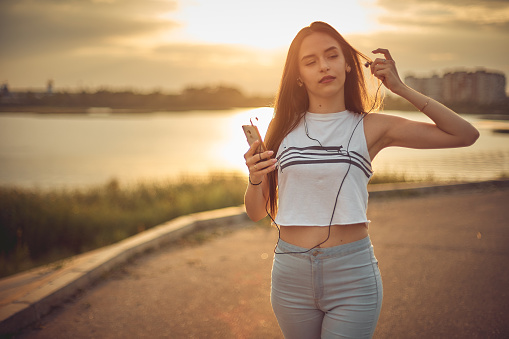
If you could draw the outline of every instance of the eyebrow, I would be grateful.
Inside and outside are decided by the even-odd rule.
[[[332,50],[337,50],[339,49],[335,46],[332,46],[328,48],[323,52],[326,53]],[[301,58],[301,61],[307,58],[310,58],[315,56],[315,54],[309,54],[311,55],[307,55]]]

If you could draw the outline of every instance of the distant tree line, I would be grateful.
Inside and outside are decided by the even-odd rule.
[[[247,96],[237,88],[225,86],[206,86],[204,87],[187,87],[179,94],[166,94],[156,91],[148,94],[138,93],[130,90],[120,91],[114,91],[106,89],[100,89],[94,92],[85,91],[77,92],[68,92],[64,91],[51,93],[45,92],[33,92],[33,91],[5,93],[0,93],[0,108],[4,110],[28,107],[50,107],[55,108],[62,107],[73,108],[77,110],[92,107],[108,107],[112,109],[156,110],[171,111],[202,109],[226,109],[236,107],[255,107],[268,106],[273,103],[274,97],[252,96]]]
[[[143,112],[158,111],[207,110],[218,110],[239,107],[262,107],[273,106],[274,96],[247,96],[237,88],[222,85],[220,86],[188,87],[178,94],[166,94],[156,91],[146,94],[135,92],[131,90],[115,91],[108,89],[100,89],[95,92],[91,91],[69,92],[65,91],[57,92],[48,91],[44,92],[27,91],[23,92],[9,92],[6,87],[0,93],[0,111],[10,111],[61,112],[86,112],[89,107],[106,107],[115,110]],[[509,114],[509,99],[495,104],[485,105],[462,102],[443,103],[459,113],[490,114]],[[383,109],[388,110],[415,111],[415,107],[402,98],[391,95],[387,95],[384,100]]]

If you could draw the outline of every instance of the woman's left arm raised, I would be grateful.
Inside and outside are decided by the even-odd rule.
[[[372,52],[384,54],[385,59],[376,59],[371,66],[371,71],[389,90],[410,102],[419,110],[428,116],[434,123],[418,122],[398,117],[386,115],[378,121],[378,129],[381,133],[378,142],[380,148],[395,146],[426,149],[433,148],[449,148],[470,146],[478,139],[479,133],[477,129],[453,111],[435,100],[416,91],[404,84],[399,77],[395,63],[387,49],[377,49]]]

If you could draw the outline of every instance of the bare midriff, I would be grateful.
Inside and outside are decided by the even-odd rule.
[[[317,226],[280,226],[280,236],[283,241],[304,248],[312,248],[321,243],[328,237],[329,227]],[[332,247],[357,241],[363,239],[368,236],[368,228],[367,223],[357,223],[359,224],[337,225],[332,225],[330,228],[330,235],[327,241],[319,246],[323,248]]]

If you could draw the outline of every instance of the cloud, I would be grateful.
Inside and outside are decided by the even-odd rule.
[[[509,2],[500,0],[475,1],[473,0],[454,0],[445,2],[433,0],[378,0],[378,5],[387,12],[379,17],[379,21],[387,25],[400,28],[404,27],[412,29],[432,29],[436,30],[451,29],[457,31],[466,30],[470,31],[481,30],[488,32],[509,32]]]
[[[430,0],[378,0],[377,4],[382,10],[378,17],[379,24],[384,25],[384,29],[370,34],[356,35],[351,36],[352,42],[357,42],[360,49],[368,52],[377,47],[389,48],[397,62],[401,74],[417,73],[417,74],[448,71],[464,68],[472,69],[479,68],[485,68],[509,73],[509,64],[506,57],[509,53],[509,47],[507,43],[509,36],[509,2],[493,0],[482,1],[472,0],[452,0],[448,1]]]
[[[240,45],[224,44],[192,44],[176,43],[161,45],[154,49],[153,55],[160,63],[165,65],[165,72],[172,74],[174,79],[180,79],[180,88],[185,84],[216,84],[220,82],[225,82],[229,84],[234,84],[250,92],[266,94],[275,91],[281,76],[286,50],[281,49],[270,51],[253,48]]]
[[[10,58],[4,62],[3,79],[7,79],[12,88],[25,87],[27,82],[42,88],[48,79],[54,79],[56,87],[70,90],[83,89],[93,90],[105,86],[116,89],[129,88],[142,91],[150,91],[155,89],[175,93],[190,85],[198,86],[223,84],[236,86],[247,93],[268,94],[275,92],[281,76],[284,59],[284,52],[269,52],[232,45],[218,45],[174,43],[157,46],[147,53],[104,53],[77,54],[72,56],[55,54],[36,57],[28,62],[18,58]],[[22,76],[19,70],[23,70]]]
[[[391,10],[405,10],[417,6],[428,6],[437,4],[440,5],[450,5],[456,7],[476,6],[493,9],[498,9],[507,7],[507,0],[485,0],[481,1],[477,0],[449,0],[445,2],[441,0],[378,0],[377,3],[378,6]]]
[[[31,0],[1,0],[0,5],[0,55],[10,57],[17,57],[25,55],[39,55],[66,52],[85,46],[106,46],[113,43],[116,38],[153,33],[159,30],[168,29],[179,24],[165,20],[154,20],[154,15],[160,12],[175,10],[177,5],[175,1],[145,0],[141,3],[135,0],[47,0],[43,1]]]
[[[280,57],[278,51],[260,50],[256,48],[242,45],[232,44],[216,44],[194,43],[173,43],[156,46],[151,52],[155,58],[163,59],[176,65],[192,65],[192,67],[215,66],[237,67],[258,64],[272,64],[275,58]]]
[[[468,31],[460,32],[448,30],[432,31],[392,30],[379,32],[368,35],[352,35],[348,37],[352,44],[369,55],[371,50],[379,47],[388,48],[396,61],[401,75],[412,73],[420,74],[465,68],[485,68],[509,73],[509,64],[506,57],[509,53],[509,47],[507,43],[507,34],[500,32],[489,34],[482,31]]]

